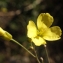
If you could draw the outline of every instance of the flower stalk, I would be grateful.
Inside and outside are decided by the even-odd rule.
[[[33,50],[35,53],[36,59],[38,62],[39,63],[40,63],[37,53],[34,46],[32,44]]]
[[[37,57],[32,53],[30,51],[17,41],[13,39],[11,39],[11,40],[20,46],[24,49],[31,55],[34,57]]]
[[[48,63],[50,63],[50,62],[47,49],[46,46],[47,45],[44,45],[46,53],[46,55]]]

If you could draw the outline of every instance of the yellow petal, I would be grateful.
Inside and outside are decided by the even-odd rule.
[[[42,16],[40,14],[37,21],[37,24],[38,30],[42,32],[43,33],[47,28],[47,26],[40,20],[42,20]]]
[[[5,30],[3,30],[0,26],[0,36],[3,36],[5,34]]]
[[[29,24],[27,26],[27,36],[30,38],[36,37],[37,35],[37,29],[35,23],[33,21],[29,21]]]
[[[40,27],[39,21],[41,21],[48,27],[50,27],[52,24],[54,20],[52,16],[48,13],[42,13],[38,16],[37,21],[37,26]],[[42,27],[42,24],[41,25]]]
[[[54,26],[50,28],[52,32],[56,33],[59,37],[60,36],[62,35],[62,31],[60,27],[58,26]]]
[[[62,37],[60,37],[62,33],[60,27],[56,26],[52,27],[44,33],[43,37],[45,40],[52,41],[58,40]]]
[[[32,38],[33,43],[37,46],[43,45],[46,44],[45,40],[43,38],[39,37],[37,38]]]

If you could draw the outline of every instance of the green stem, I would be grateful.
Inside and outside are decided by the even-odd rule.
[[[24,49],[30,54],[34,57],[37,57],[35,55],[30,52],[30,51],[17,41],[13,39],[11,39],[11,40],[20,46]]]
[[[36,60],[39,62],[37,63],[41,63],[40,62],[38,58],[37,53],[34,46],[33,45],[33,49],[36,55]]]
[[[46,45],[44,45],[47,57],[48,63],[50,63],[48,54],[47,50]]]

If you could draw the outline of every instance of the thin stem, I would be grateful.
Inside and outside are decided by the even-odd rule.
[[[47,57],[48,63],[50,63],[48,54],[47,50],[46,45],[44,45]]]
[[[37,55],[36,50],[35,52],[37,61],[39,62],[37,63],[41,63],[40,62]]]
[[[36,60],[37,58],[38,63],[40,63],[40,62],[37,55],[35,48],[34,46],[33,49],[36,55]]]
[[[11,39],[11,40],[20,46],[24,49],[30,54],[34,57],[37,57],[32,53],[30,51],[17,41],[13,39]]]
[[[44,63],[42,56],[40,59],[41,59],[42,63]]]

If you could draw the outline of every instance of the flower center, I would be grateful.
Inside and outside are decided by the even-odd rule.
[[[43,32],[42,31],[38,31],[38,36],[42,37],[43,36]]]

